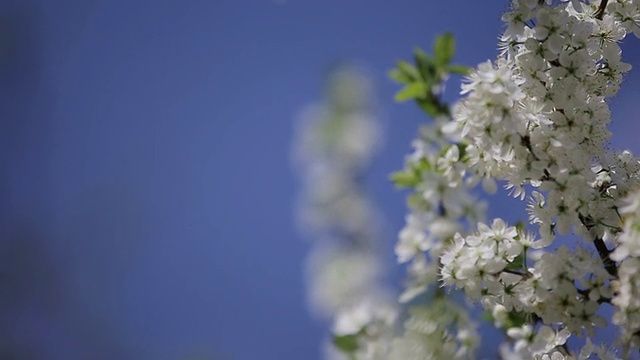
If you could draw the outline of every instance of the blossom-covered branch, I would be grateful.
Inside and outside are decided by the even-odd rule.
[[[346,359],[472,359],[481,341],[471,308],[455,295],[461,292],[474,304],[479,304],[492,323],[504,333],[504,341],[494,353],[506,360],[630,359],[640,349],[640,160],[628,150],[611,150],[607,145],[611,137],[609,99],[617,93],[631,65],[623,61],[620,43],[630,33],[640,38],[640,0],[512,0],[510,10],[501,17],[505,24],[496,59],[481,63],[474,69],[454,64],[455,42],[451,33],[437,38],[430,54],[416,49],[413,62],[401,61],[389,76],[404,87],[396,94],[396,101],[415,101],[434,121],[421,127],[404,169],[391,175],[396,186],[409,189],[408,214],[395,249],[398,262],[408,265],[408,278],[397,307],[406,306],[404,328],[396,329],[390,320],[382,327],[371,327],[372,312],[362,312],[364,321],[335,339]],[[487,207],[480,192],[495,193],[499,184],[522,204],[529,216],[513,225],[501,217],[485,221]],[[451,105],[441,99],[445,81],[453,75],[465,75],[461,88],[462,99]],[[600,333],[617,330],[616,343],[602,343]],[[384,329],[385,336],[376,336],[375,330]],[[355,302],[367,304],[366,298]]]
[[[500,352],[505,359],[547,358],[558,359],[588,358],[592,353],[606,359],[630,356],[627,350],[640,344],[640,322],[632,315],[640,309],[632,299],[640,295],[634,275],[640,271],[630,249],[640,238],[629,238],[629,218],[636,214],[623,204],[634,199],[640,186],[638,159],[628,151],[611,151],[604,147],[611,135],[607,127],[611,118],[607,99],[616,94],[630,65],[622,61],[619,43],[629,32],[640,36],[640,2],[636,0],[598,1],[552,1],[514,0],[510,11],[502,17],[507,26],[500,45],[501,52],[496,60],[482,63],[466,79],[462,86],[463,99],[454,105],[450,114],[425,110],[436,119],[431,133],[446,136],[448,143],[439,152],[414,154],[409,161],[408,170],[395,177],[396,182],[415,188],[413,204],[428,203],[424,207],[412,206],[407,227],[401,232],[398,253],[400,261],[427,256],[440,263],[435,274],[448,286],[462,289],[470,299],[479,302],[505,332],[506,338]],[[495,191],[495,181],[504,183],[514,197],[527,199],[528,226],[510,226],[499,217],[486,226],[483,222],[470,229],[459,226],[464,217],[452,218],[451,232],[434,238],[433,194],[455,193],[446,208],[467,209],[468,202],[462,194],[471,194],[470,186],[482,182],[486,190]],[[623,353],[615,354],[611,346],[599,347],[592,344],[598,329],[609,325],[600,314],[601,305],[611,303],[618,307],[613,323],[620,325]],[[566,343],[568,337],[586,334],[588,338],[581,351],[571,350]],[[437,87],[426,86],[427,90],[412,93],[422,108]],[[572,231],[585,241],[569,248],[568,240],[558,237]],[[416,228],[412,218],[428,217],[422,228]],[[409,289],[424,288],[423,281],[411,280]],[[419,279],[430,272],[412,272],[410,278]],[[447,180],[440,183],[433,183],[433,172]],[[409,83],[398,95],[406,95],[409,89],[418,88]],[[413,228],[412,242],[402,235]],[[397,80],[406,84],[407,79],[395,76]],[[535,233],[525,230],[531,227],[537,229]]]

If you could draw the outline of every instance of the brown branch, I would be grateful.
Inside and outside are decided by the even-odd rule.
[[[593,242],[599,254],[603,264],[607,272],[614,277],[617,278],[618,274],[616,263],[610,258],[611,251],[607,248],[602,238],[596,237]]]
[[[585,289],[577,289],[578,293],[585,299],[588,299],[589,297],[589,291]],[[600,298],[596,301],[600,304],[605,303],[611,304],[611,298],[600,296]]]
[[[601,0],[600,4],[597,10],[594,15],[596,19],[601,20],[603,19],[606,7],[608,3],[608,0]]]
[[[616,279],[618,276],[618,271],[616,263],[609,256],[612,251],[607,248],[602,238],[596,236],[593,241],[594,244],[604,266],[606,271],[612,276]],[[581,214],[577,214],[582,224],[589,230],[595,226],[593,219],[589,216],[584,216]]]

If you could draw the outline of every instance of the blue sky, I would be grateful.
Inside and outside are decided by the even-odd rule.
[[[413,105],[396,105],[392,100],[396,87],[384,76],[399,58],[409,58],[414,46],[429,47],[436,34],[453,30],[459,45],[456,62],[472,65],[494,56],[506,1],[261,0],[137,0],[3,0],[0,7],[0,94],[0,198],[0,251],[9,299],[0,303],[3,338],[8,339],[1,347],[36,358],[59,359],[184,359],[195,354],[215,355],[217,359],[315,359],[326,328],[312,320],[305,307],[302,269],[309,247],[295,231],[293,205],[297,181],[291,170],[289,156],[294,121],[303,105],[322,99],[323,76],[333,63],[355,60],[366,64],[377,86],[376,106],[385,128],[386,145],[371,170],[368,186],[387,218],[388,262],[393,264],[392,245],[404,219],[404,198],[387,181],[387,174],[401,167],[417,125],[427,120]],[[614,129],[628,128],[637,115],[639,75],[636,69],[615,101]],[[638,149],[633,131],[614,136],[614,143]],[[636,64],[640,50],[636,38],[625,47],[627,60]],[[450,100],[456,97],[458,85],[453,81],[446,90]]]

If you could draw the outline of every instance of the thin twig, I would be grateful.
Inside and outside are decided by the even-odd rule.
[[[607,248],[602,238],[596,236],[593,241],[594,244],[604,266],[606,271],[613,277],[617,278],[618,274],[617,264],[609,256],[612,251]],[[593,219],[589,216],[584,216],[581,214],[579,214],[579,218],[582,224],[589,230],[595,226]]]
[[[613,276],[617,278],[618,274],[617,267],[614,261],[609,256],[611,252],[606,246],[602,238],[596,237],[594,240],[594,244],[599,254],[605,268],[608,273]]]
[[[594,15],[596,19],[601,20],[603,19],[606,7],[608,3],[608,0],[602,0],[597,10]]]

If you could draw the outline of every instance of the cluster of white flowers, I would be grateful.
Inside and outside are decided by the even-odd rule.
[[[607,150],[611,114],[606,100],[616,94],[630,65],[622,61],[620,42],[631,32],[640,38],[640,0],[513,0],[510,11],[502,17],[506,25],[497,59],[480,64],[462,84],[463,99],[450,108],[440,100],[445,73],[462,71],[448,63],[454,51],[451,38],[440,38],[434,47],[435,57],[416,52],[417,68],[402,62],[393,78],[406,85],[397,99],[415,98],[424,110],[435,117],[432,125],[422,127],[404,171],[394,174],[396,184],[414,189],[408,200],[410,210],[395,249],[399,263],[408,263],[408,281],[398,302],[411,306],[401,331],[394,329],[397,308],[382,301],[387,293],[376,283],[381,269],[368,244],[374,237],[371,207],[359,191],[356,173],[368,162],[376,133],[361,112],[353,111],[354,91],[340,92],[335,108],[320,108],[311,123],[302,138],[301,162],[307,173],[306,223],[326,236],[347,239],[348,246],[317,253],[311,264],[313,299],[334,320],[334,343],[340,351],[332,352],[350,359],[472,359],[481,337],[467,307],[458,305],[453,294],[460,291],[480,306],[504,334],[504,342],[495,353],[505,360],[629,359],[640,352],[640,160],[629,151]],[[527,201],[528,220],[511,227],[501,218],[485,222],[486,204],[476,197],[478,183],[488,194],[497,191],[497,183],[503,183],[514,197]],[[611,330],[615,325],[617,342],[602,342],[602,330]],[[572,231],[580,239],[570,246],[571,238],[555,239]]]
[[[396,254],[401,263],[410,261],[409,270],[412,278],[407,289],[401,296],[401,302],[407,302],[426,291],[431,286],[437,283],[438,258],[443,246],[443,240],[451,237],[457,232],[461,231],[464,220],[474,223],[482,218],[484,212],[485,204],[470,194],[471,184],[465,181],[463,164],[460,160],[460,148],[455,144],[450,144],[445,133],[436,131],[447,119],[439,118],[436,126],[426,126],[421,129],[421,138],[414,141],[414,152],[408,160],[410,166],[415,167],[420,173],[421,181],[416,187],[416,193],[411,197],[412,212],[408,215],[405,228],[401,230],[396,248]]]
[[[342,346],[351,347],[357,342],[357,359],[381,359],[388,351],[392,326],[395,321],[397,311],[391,294],[382,284],[383,267],[377,252],[378,229],[372,225],[380,222],[376,210],[366,193],[362,181],[363,175],[380,140],[379,124],[371,114],[368,103],[370,90],[369,79],[355,68],[342,68],[333,73],[328,82],[328,99],[325,103],[313,106],[304,112],[295,137],[293,160],[302,179],[303,188],[297,210],[301,227],[313,241],[313,248],[307,262],[307,277],[309,305],[315,314],[334,323],[332,332],[343,342]],[[326,352],[326,359],[345,359],[345,355],[328,344]]]
[[[640,231],[640,191],[629,195],[626,204],[619,209],[620,214],[624,217],[624,228],[617,238],[618,246],[611,256],[613,260],[621,262],[618,268],[618,278],[613,284],[616,294],[612,301],[616,308],[616,313],[613,318],[613,322],[622,327],[623,343],[630,347],[640,348]]]
[[[502,359],[616,359],[637,354],[640,339],[640,162],[630,151],[614,152],[606,148],[610,133],[607,127],[612,117],[606,100],[617,93],[630,65],[622,61],[619,43],[630,32],[640,37],[640,0],[590,1],[513,0],[511,10],[502,17],[508,26],[502,38],[500,57],[480,64],[462,86],[463,99],[453,106],[450,118],[439,116],[428,130],[423,130],[407,165],[421,174],[410,198],[411,210],[395,251],[400,262],[410,261],[408,289],[399,300],[408,301],[440,280],[450,289],[459,288],[472,300],[480,303],[506,335],[500,351]],[[528,199],[529,225],[509,226],[500,218],[488,225],[482,224],[483,208],[471,194],[471,188],[481,181],[486,191],[495,192],[495,181],[503,182],[515,198]],[[620,342],[609,346],[594,346],[598,328],[610,326],[602,315],[602,306],[616,306],[613,323],[619,326]],[[437,344],[410,345],[416,330],[406,332],[393,343],[405,347],[404,359],[429,359]],[[557,236],[572,231],[584,240],[571,247],[553,243]],[[568,348],[567,339],[571,336],[582,338],[583,346],[579,352]],[[536,232],[524,230],[531,225]]]
[[[610,183],[599,181],[599,177],[607,175],[615,164],[605,154],[604,143],[610,136],[607,126],[610,121],[610,113],[605,98],[616,94],[623,75],[631,66],[621,62],[621,52],[618,43],[630,29],[625,29],[614,11],[607,12],[601,21],[595,17],[596,7],[575,1],[553,7],[540,5],[535,1],[516,1],[512,12],[505,16],[510,26],[504,37],[505,54],[496,61],[481,64],[464,85],[462,93],[468,95],[454,108],[454,118],[467,145],[468,165],[475,174],[507,181],[518,196],[525,197],[525,184],[540,188],[537,201],[541,206],[531,207],[532,215],[541,226],[541,235],[549,242],[556,231],[564,235],[573,227],[582,232],[590,231],[602,234],[618,224],[614,208],[616,198],[610,194]],[[637,4],[629,1],[615,3],[629,11],[638,11]]]
[[[406,289],[399,297],[400,303],[409,303],[425,292],[436,292],[435,297],[422,306],[414,305],[405,323],[404,330],[393,342],[387,359],[465,359],[471,357],[479,342],[477,327],[465,308],[457,306],[447,298],[439,288],[440,257],[446,240],[464,228],[464,223],[472,224],[483,218],[485,204],[471,194],[472,183],[466,179],[460,146],[452,142],[458,138],[446,129],[448,118],[438,117],[435,125],[421,127],[420,138],[414,141],[414,151],[408,159],[409,171],[419,172],[420,182],[415,187],[415,193],[408,199],[412,211],[407,217],[406,227],[401,230],[395,250],[399,261],[403,263],[408,262],[409,277]]]
[[[403,334],[393,340],[390,352],[385,359],[393,360],[414,359],[465,359],[470,357],[477,346],[478,336],[476,328],[464,310],[454,305],[444,297],[438,297],[427,306],[411,308],[411,313],[404,325],[405,330]]]

